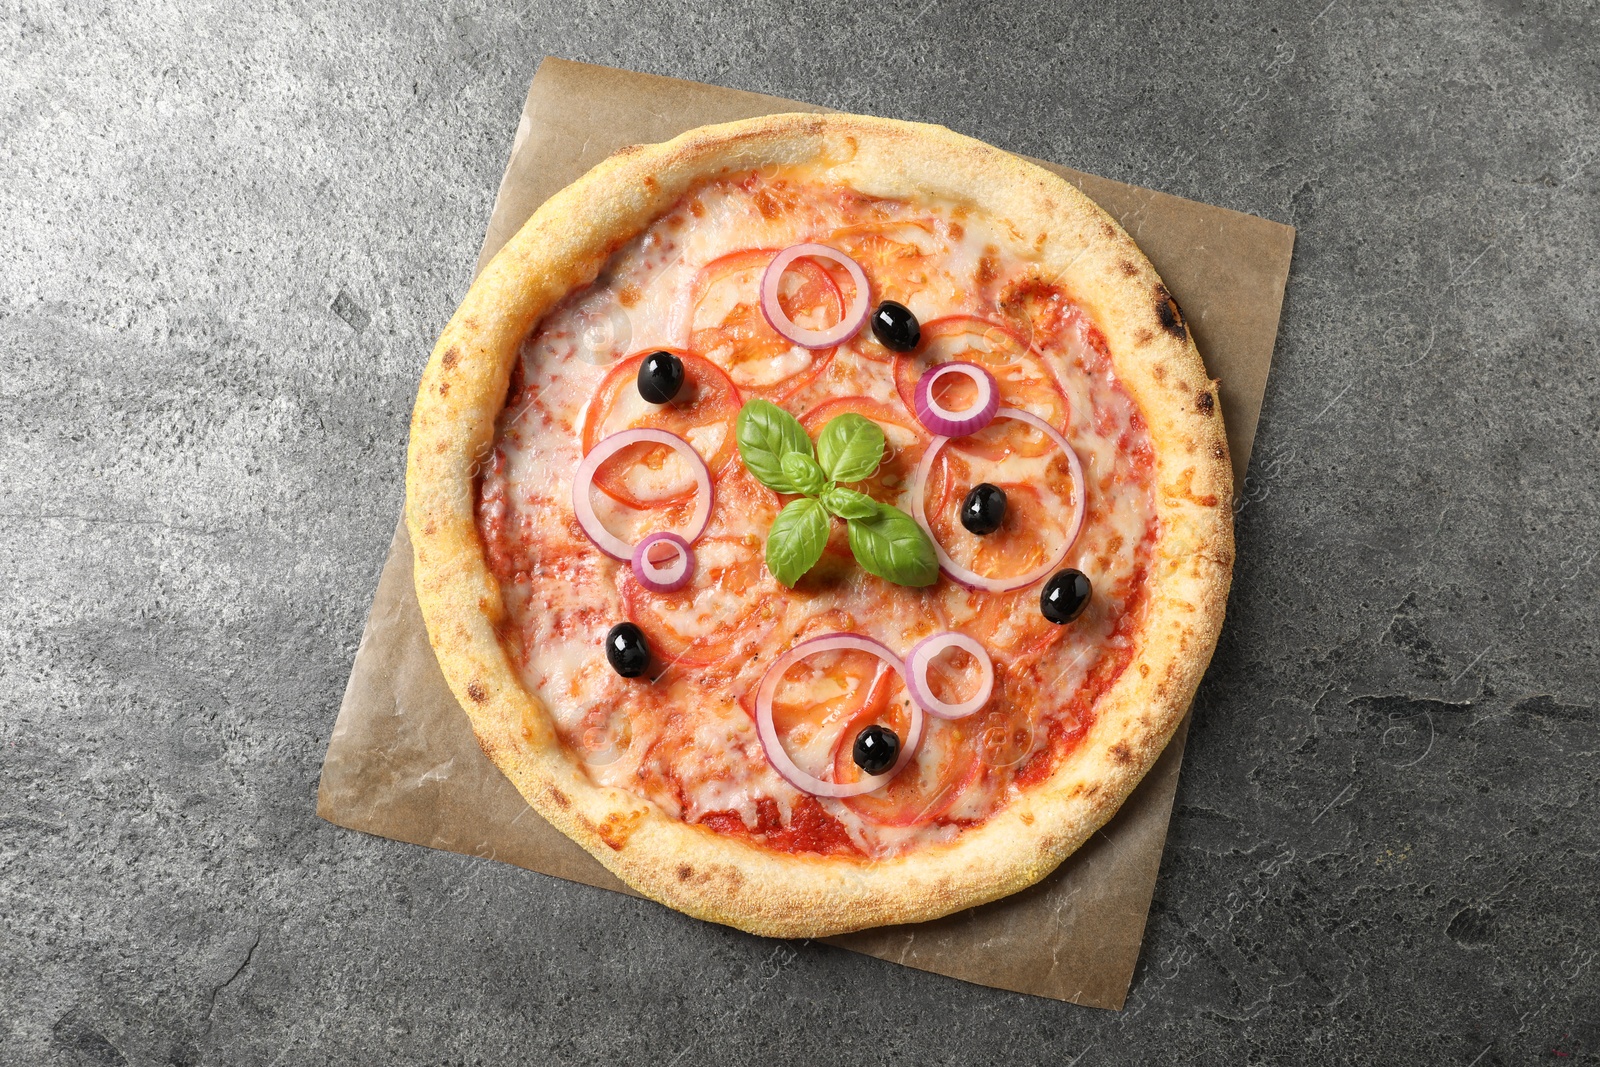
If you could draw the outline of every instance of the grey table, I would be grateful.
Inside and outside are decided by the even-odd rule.
[[[982,14],[954,0],[848,7],[796,2],[735,8],[450,6],[406,14],[375,0],[235,7],[157,1],[146,5],[25,5],[0,17],[0,1060],[7,1064],[994,1062],[1600,1063],[1597,548],[1600,381],[1600,43],[1593,4],[1363,7],[1352,0],[1186,12],[1163,3]],[[1126,1012],[1107,1013],[972,987],[820,946],[760,941],[637,902],[512,869],[336,830],[312,814],[319,762],[397,509],[411,391],[432,339],[464,290],[529,76],[546,52],[947,125],[1020,152],[1295,224],[1300,234],[1273,377],[1238,518],[1240,563],[1226,635],[1201,693],[1147,944]]]

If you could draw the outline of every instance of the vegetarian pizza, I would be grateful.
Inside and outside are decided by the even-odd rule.
[[[1110,817],[1157,757],[1186,709],[1216,642],[1231,572],[1230,467],[1217,400],[1178,306],[1128,235],[1073,186],[1037,166],[938,127],[851,116],[779,115],[691,131],[665,144],[624,149],[546,203],[483,271],[440,339],[422,381],[411,430],[407,511],[420,602],[440,665],[484,748],[535,809],[638,891],[690,914],[773,936],[814,936],[936,917],[1017,891],[1046,875]]]

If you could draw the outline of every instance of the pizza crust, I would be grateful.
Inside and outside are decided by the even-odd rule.
[[[441,669],[487,753],[536,811],[639,892],[691,915],[768,936],[811,937],[935,918],[1014,893],[1048,874],[1110,818],[1159,756],[1192,699],[1220,631],[1232,569],[1231,469],[1217,396],[1176,304],[1127,232],[1077,189],[1044,169],[941,127],[857,116],[787,114],[695,129],[665,144],[624,148],[547,202],[487,266],[441,335],[423,376],[413,417],[407,476],[407,519],[414,547],[417,595]],[[973,203],[1036,243],[1042,262],[1105,336],[1116,374],[1146,420],[1154,458],[1152,479],[1157,525],[1130,663],[1097,704],[1093,727],[1047,778],[951,842],[880,860],[781,853],[675,819],[631,793],[594,785],[564,748],[544,707],[526,690],[496,633],[506,614],[498,585],[487,569],[473,511],[477,473],[491,447],[519,347],[542,316],[574,288],[591,282],[609,256],[702,179],[769,165],[799,164],[821,156],[836,165],[835,177],[869,194],[907,198],[932,195]]]

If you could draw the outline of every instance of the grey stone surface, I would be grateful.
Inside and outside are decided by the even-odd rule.
[[[151,0],[119,5],[13,3],[0,18],[0,1058],[5,1064],[628,1063],[1442,1063],[1600,1062],[1597,547],[1600,383],[1600,48],[1594,4],[1233,4],[1215,13],[1151,3],[981,13],[954,0],[875,5],[415,7],[364,0],[236,6]],[[1024,153],[1295,224],[1301,231],[1276,363],[1239,519],[1240,561],[1227,632],[1202,693],[1143,959],[1126,1012],[1113,1014],[972,987],[816,945],[759,941],[645,904],[509,868],[336,830],[312,814],[318,766],[398,506],[409,401],[431,340],[464,290],[529,76],[546,52],[948,125]]]

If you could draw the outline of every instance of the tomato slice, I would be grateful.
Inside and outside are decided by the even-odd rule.
[[[834,231],[825,242],[847,253],[861,266],[873,288],[875,302],[888,299],[905,304],[930,281],[942,244],[932,222],[927,220],[889,220],[851,225]],[[881,346],[873,345],[862,346],[865,353],[889,355]]]
[[[994,694],[981,711],[961,720],[924,719],[924,736],[914,760],[884,788],[841,801],[867,819],[883,825],[910,826],[935,822],[947,817],[969,789],[982,780],[999,789],[1051,740],[1040,732],[1037,707],[1042,683],[1030,667],[1015,668],[996,662]],[[857,732],[872,722],[883,722],[885,713],[893,720],[895,709],[892,704],[883,711],[865,705],[841,735],[834,751],[834,781],[860,780],[850,749]],[[900,732],[903,720],[885,723]]]
[[[898,357],[895,369],[896,389],[909,410],[914,410],[915,387],[923,374],[939,363],[951,361],[971,362],[987,369],[995,377],[1003,406],[1026,410],[1056,427],[1066,426],[1070,404],[1050,368],[1013,327],[974,316],[952,315],[922,325],[922,342],[914,354]],[[1012,420],[997,420],[994,430],[954,440],[949,447],[994,460],[1021,449],[1021,454],[1041,455],[1055,446],[1040,434],[1020,432],[1027,429]],[[955,391],[972,388],[959,376],[950,374],[952,392],[939,397],[943,403],[960,406],[966,399]],[[1020,438],[1021,444],[997,441],[1000,430],[1009,438]]]
[[[998,593],[970,590],[954,582],[945,582],[937,592],[939,609],[948,628],[967,634],[982,643],[996,661],[1036,654],[1060,642],[1068,628],[1049,623],[1040,610],[1038,586]]]
[[[785,612],[785,602],[766,568],[760,538],[706,536],[695,543],[696,573],[688,585],[673,593],[654,593],[640,586],[630,569],[623,571],[620,588],[625,616],[642,629],[661,667],[672,661],[699,667],[755,652]]]
[[[755,479],[742,462],[734,462],[714,479],[714,505],[707,529],[708,536],[742,536],[751,528],[764,530],[771,526],[785,500]]]
[[[989,780],[1005,780],[1015,775],[1017,769],[1050,742],[1041,718],[1041,694],[1046,691],[1032,664],[1019,666],[996,663],[993,694],[985,707],[973,715],[974,749],[984,777]]]
[[[855,649],[820,653],[795,663],[786,672],[774,695],[772,710],[774,727],[788,754],[803,771],[827,779],[837,748],[845,742],[846,727],[859,720],[886,721],[890,690],[899,679],[879,657]],[[898,729],[902,737],[910,719],[906,718]],[[851,744],[856,733],[849,734]]]
[[[1029,464],[1027,470],[1033,476],[1027,481],[1008,481],[985,472],[985,466],[975,466],[964,457],[952,454],[948,444],[932,463],[923,492],[930,531],[953,560],[980,575],[1000,579],[1024,573],[1045,563],[1061,546],[1071,518],[1075,487],[1066,463]],[[960,509],[971,487],[981,482],[997,485],[1006,495],[1005,519],[997,530],[982,536],[971,534],[959,521]]]
[[[706,462],[713,476],[726,467],[736,453],[734,422],[742,402],[737,388],[724,372],[710,361],[683,350],[675,351],[684,362],[685,380],[677,397],[669,405],[651,405],[641,397],[637,388],[638,367],[649,353],[643,351],[619,362],[605,377],[586,411],[582,437],[585,455],[602,439],[624,429],[646,427],[666,430],[688,441]],[[594,484],[618,502],[636,508],[649,508],[691,497],[697,485],[681,458],[664,445],[645,444],[623,449],[596,472]]]
[[[777,249],[751,249],[726,254],[701,269],[692,286],[689,349],[726,368],[729,376],[743,392],[776,400],[783,398],[821,372],[834,355],[835,348],[812,350],[791,343],[768,324],[759,304],[761,280]],[[823,329],[841,321],[845,304],[839,288],[828,271],[811,259],[802,257],[794,262],[780,281],[778,304],[795,324],[808,329]]]
[[[814,440],[831,419],[847,412],[859,414],[875,422],[883,429],[886,440],[885,455],[874,475],[861,482],[846,484],[882,502],[897,505],[903,495],[909,493],[917,468],[929,439],[925,431],[908,412],[865,396],[850,396],[830,399],[812,408],[799,418],[801,423]]]
[[[974,749],[971,724],[964,720],[947,720],[924,716],[924,734],[915,757],[885,787],[840,801],[862,816],[880,825],[909,826],[935,821],[947,813],[983,769]],[[854,763],[852,749],[855,736],[871,722],[882,722],[870,707],[864,708],[840,735],[834,754],[834,781],[858,781],[862,772]],[[888,724],[903,739],[909,718],[898,720],[892,716]]]
[[[1027,481],[998,478],[991,467],[977,459],[953,454],[953,441],[942,450],[930,469],[924,491],[926,517],[933,537],[953,560],[978,574],[999,579],[1036,569],[1058,550],[1069,526],[1075,487],[1065,457],[1029,462]],[[1038,651],[1060,640],[1066,629],[1048,622],[1039,610],[1037,585],[1000,593],[967,590],[956,582],[944,582],[938,590],[938,603],[947,626],[978,639],[986,648],[1012,656]],[[1006,517],[999,529],[982,537],[968,532],[959,522],[960,507],[971,487],[982,480],[998,486],[1007,496]]]

